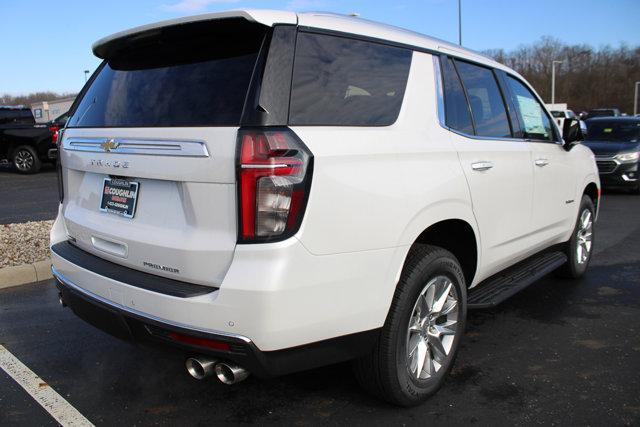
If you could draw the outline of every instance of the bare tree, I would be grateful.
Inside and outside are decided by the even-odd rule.
[[[526,78],[546,102],[550,102],[552,61],[558,60],[564,63],[556,68],[556,102],[566,102],[575,112],[601,107],[616,107],[625,112],[631,113],[633,109],[634,83],[640,80],[640,46],[631,48],[624,44],[616,48],[607,45],[597,49],[585,44],[567,45],[552,37],[544,37],[538,42],[529,46],[523,46],[508,53],[501,49],[485,51],[485,54],[514,69]]]
[[[76,93],[57,93],[48,91],[46,92],[38,92],[22,95],[12,95],[6,94],[0,95],[0,105],[23,105],[29,107],[32,103],[44,101],[51,101],[76,96]]]

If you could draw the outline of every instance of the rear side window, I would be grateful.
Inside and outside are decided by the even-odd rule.
[[[500,138],[507,138],[511,137],[511,132],[506,110],[503,99],[496,80],[492,70],[465,62],[460,61],[456,61],[457,68],[467,93],[475,125],[476,135],[480,136]]]
[[[28,109],[0,109],[0,124],[34,124],[35,122],[32,112]]]
[[[512,94],[518,113],[518,117],[524,132],[524,137],[532,139],[550,141],[553,139],[553,134],[551,122],[540,103],[529,89],[520,82],[511,76],[507,76],[507,83]]]
[[[230,20],[214,24],[185,26],[163,29],[158,36],[141,44],[114,53],[106,61],[79,104],[69,122],[69,127],[220,126],[234,126],[239,124],[245,99],[266,28],[255,24]]]
[[[363,125],[376,126],[392,125],[396,120],[402,104],[411,62],[412,52],[406,49],[334,36],[305,33],[299,33],[296,46],[289,117],[289,124],[294,125],[332,125],[355,126]]]
[[[464,92],[463,88],[456,71],[450,58],[445,58],[442,63],[443,78],[444,86],[444,97],[446,125],[451,128],[467,134],[473,134],[474,131],[468,104]]]

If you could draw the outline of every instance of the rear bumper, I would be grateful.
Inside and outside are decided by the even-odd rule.
[[[142,318],[187,331],[191,334],[202,334],[250,343],[250,347],[263,354],[274,354],[294,348],[325,348],[327,342],[340,344],[340,348],[328,352],[327,360],[336,361],[359,356],[369,349],[356,337],[360,350],[355,351],[346,343],[341,343],[341,338],[379,329],[384,323],[395,288],[398,273],[408,249],[404,247],[317,256],[310,253],[296,237],[281,242],[255,245],[237,245],[231,264],[218,288],[210,287],[206,293],[186,294],[168,294],[166,288],[153,286],[153,280],[162,281],[160,277],[151,274],[151,282],[138,275],[131,275],[131,269],[115,264],[104,267],[76,257],[97,257],[81,250],[75,257],[52,250],[52,262],[56,275],[65,286],[93,301],[120,312],[127,318]],[[51,246],[66,242],[68,236],[61,210],[51,230]],[[281,373],[286,370],[263,364],[265,372]],[[300,366],[319,366],[323,364],[310,360]],[[240,357],[230,354],[228,359]]]
[[[73,310],[76,315],[96,327],[120,339],[151,345],[171,348],[189,355],[204,354],[224,360],[232,361],[260,377],[267,378],[322,366],[347,360],[364,355],[370,350],[378,336],[378,329],[340,337],[293,348],[267,352],[260,351],[249,338],[219,331],[211,331],[197,330],[187,326],[168,322],[114,303],[89,292],[75,284],[54,268],[52,270],[57,283],[55,283],[65,304]],[[196,338],[201,338],[227,344],[228,349],[215,349],[195,344],[187,344],[171,339],[171,332]]]

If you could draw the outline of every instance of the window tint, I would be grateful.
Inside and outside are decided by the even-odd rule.
[[[30,109],[4,109],[0,108],[0,124],[34,124],[35,122],[33,115]]]
[[[492,70],[460,61],[456,61],[457,67],[467,93],[473,116],[475,126],[476,134],[480,136],[493,137],[511,137],[511,133],[506,111],[502,97]]]
[[[298,33],[291,95],[289,123],[294,125],[390,125],[396,121],[401,107],[409,71],[412,53],[410,50],[339,37],[304,33]]]
[[[451,128],[469,134],[473,134],[474,132],[469,108],[461,82],[450,58],[445,58],[442,64],[446,125]]]
[[[519,81],[508,75],[507,79],[518,113],[519,120],[524,133],[524,137],[539,140],[553,140],[553,134],[551,122],[548,116],[541,105],[531,91]]]
[[[253,70],[264,35],[263,26],[230,20],[215,24],[184,26],[170,28],[159,33],[158,39],[147,40],[139,46],[134,45],[116,52],[108,59],[83,97],[69,122],[69,127],[166,126],[234,126],[240,123],[241,115]]]
[[[587,139],[590,140],[613,141],[625,141],[635,143],[640,141],[640,121],[614,121],[602,120],[592,121],[588,120],[586,123],[588,128]]]

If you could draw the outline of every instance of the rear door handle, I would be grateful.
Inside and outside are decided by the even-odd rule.
[[[471,164],[472,169],[476,171],[485,171],[490,169],[493,168],[493,163],[488,161],[482,161],[480,162],[476,162]]]
[[[541,158],[535,160],[535,165],[541,167],[543,167],[549,164],[548,160],[543,158]]]

